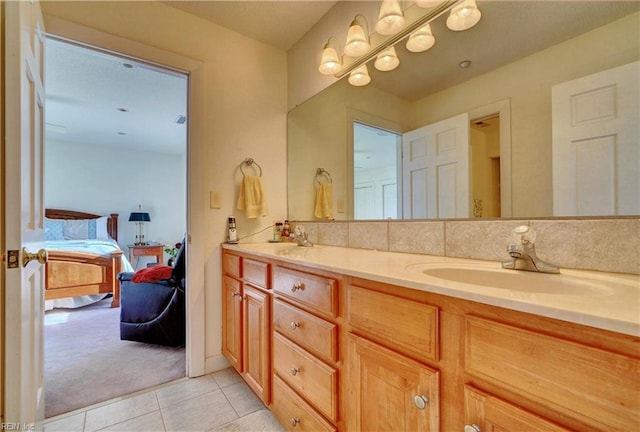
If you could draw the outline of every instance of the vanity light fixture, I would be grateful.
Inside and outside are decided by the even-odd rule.
[[[348,80],[349,83],[354,86],[363,86],[368,84],[372,80],[368,72],[367,64],[363,64],[350,73]]]
[[[432,33],[431,28],[429,23],[421,27],[410,35],[406,43],[406,47],[408,51],[413,52],[423,52],[431,48],[435,43],[435,38]]]
[[[376,32],[382,35],[392,35],[397,33],[405,27],[405,20],[399,0],[383,0],[380,8],[378,20],[375,27]]]
[[[450,15],[447,19],[446,24],[449,29],[455,31],[461,31],[469,29],[476,25],[479,21],[481,17],[481,13],[476,4],[476,0],[465,0],[460,3],[451,9]]]
[[[359,13],[354,18],[349,27],[345,46],[343,51],[345,55],[352,57],[358,57],[367,53],[371,47],[368,34],[368,24],[365,17]],[[365,30],[358,20],[359,16],[363,19],[366,26],[366,32]]]
[[[390,71],[394,69],[398,66],[400,62],[395,50],[394,46],[390,46],[378,55],[375,61],[374,65],[377,70],[384,71]]]
[[[330,37],[324,47],[322,54],[321,62],[319,68],[319,72],[326,75],[332,75],[338,73],[342,68],[342,63],[339,55],[338,54],[337,49],[333,46],[332,41],[333,37]]]

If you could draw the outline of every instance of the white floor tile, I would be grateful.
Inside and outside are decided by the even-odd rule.
[[[87,411],[86,418],[85,431],[89,432],[98,430],[142,415],[159,409],[156,394],[152,392],[142,394],[129,398],[104,406]]]
[[[133,432],[131,431],[140,432],[165,432],[165,430],[162,416],[160,411],[158,410],[117,424],[104,429],[101,429],[100,432]]]
[[[181,431],[195,432],[200,431],[205,432],[217,426],[230,422],[238,417],[235,411],[227,400],[222,391],[218,390],[163,408],[162,410],[165,426],[167,432]]]
[[[240,375],[236,371],[236,370],[230,367],[223,370],[212,373],[213,377],[221,388],[234,384],[241,382],[244,382]]]
[[[219,387],[217,383],[211,375],[207,375],[199,377],[183,380],[171,385],[156,389],[156,393],[158,397],[158,401],[161,407],[165,407],[212,391],[219,390]]]
[[[45,432],[83,432],[84,430],[85,417],[86,413],[82,412],[77,414],[76,414],[65,417],[45,423],[43,428]]]
[[[240,417],[241,417],[256,411],[265,408],[263,403],[247,385],[246,383],[242,382],[222,388],[222,390],[229,401]]]

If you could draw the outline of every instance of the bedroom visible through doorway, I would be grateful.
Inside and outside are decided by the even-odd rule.
[[[68,209],[106,216],[116,212],[119,216],[117,244],[128,261],[135,241],[135,222],[129,222],[131,213],[148,213],[150,221],[145,224],[146,240],[162,248],[161,264],[166,265],[171,255],[166,252],[182,241],[187,231],[187,168],[188,74],[60,40],[49,38],[46,43],[46,112],[44,170],[45,208]],[[50,417],[177,378],[186,376],[185,349],[145,343],[119,340],[119,308],[111,308],[111,294],[75,297],[71,300],[49,299],[45,319],[45,416]],[[61,235],[82,244],[84,232],[92,241],[97,237],[94,224],[88,230],[71,233],[68,228]],[[148,255],[135,260],[137,270],[155,264],[156,256]]]

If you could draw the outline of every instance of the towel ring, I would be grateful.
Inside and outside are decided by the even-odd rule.
[[[315,181],[315,182],[319,184],[322,183],[322,176],[326,177],[328,179],[328,183],[332,183],[332,178],[329,172],[327,171],[323,168],[317,168],[316,172]]]
[[[257,162],[255,162],[253,158],[246,158],[240,165],[240,170],[244,177],[245,173],[243,169],[243,165],[245,165],[245,164],[251,168],[254,164],[256,168],[257,166],[258,176],[261,177],[262,175],[262,170],[260,166]]]

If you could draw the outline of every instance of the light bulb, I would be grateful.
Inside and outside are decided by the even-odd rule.
[[[407,50],[414,52],[422,52],[427,50],[431,48],[435,43],[435,38],[432,34],[430,24],[426,24],[411,34],[407,41],[406,46]]]
[[[366,64],[363,64],[350,73],[348,80],[349,83],[354,86],[363,86],[368,84],[371,80]]]
[[[462,31],[471,28],[477,24],[481,17],[481,13],[476,4],[475,0],[465,0],[452,9],[448,18],[447,19],[446,24],[449,29],[456,31]]]
[[[377,70],[384,71],[389,71],[395,69],[400,63],[399,59],[396,54],[395,47],[391,46],[379,54],[376,59],[374,65]]]

